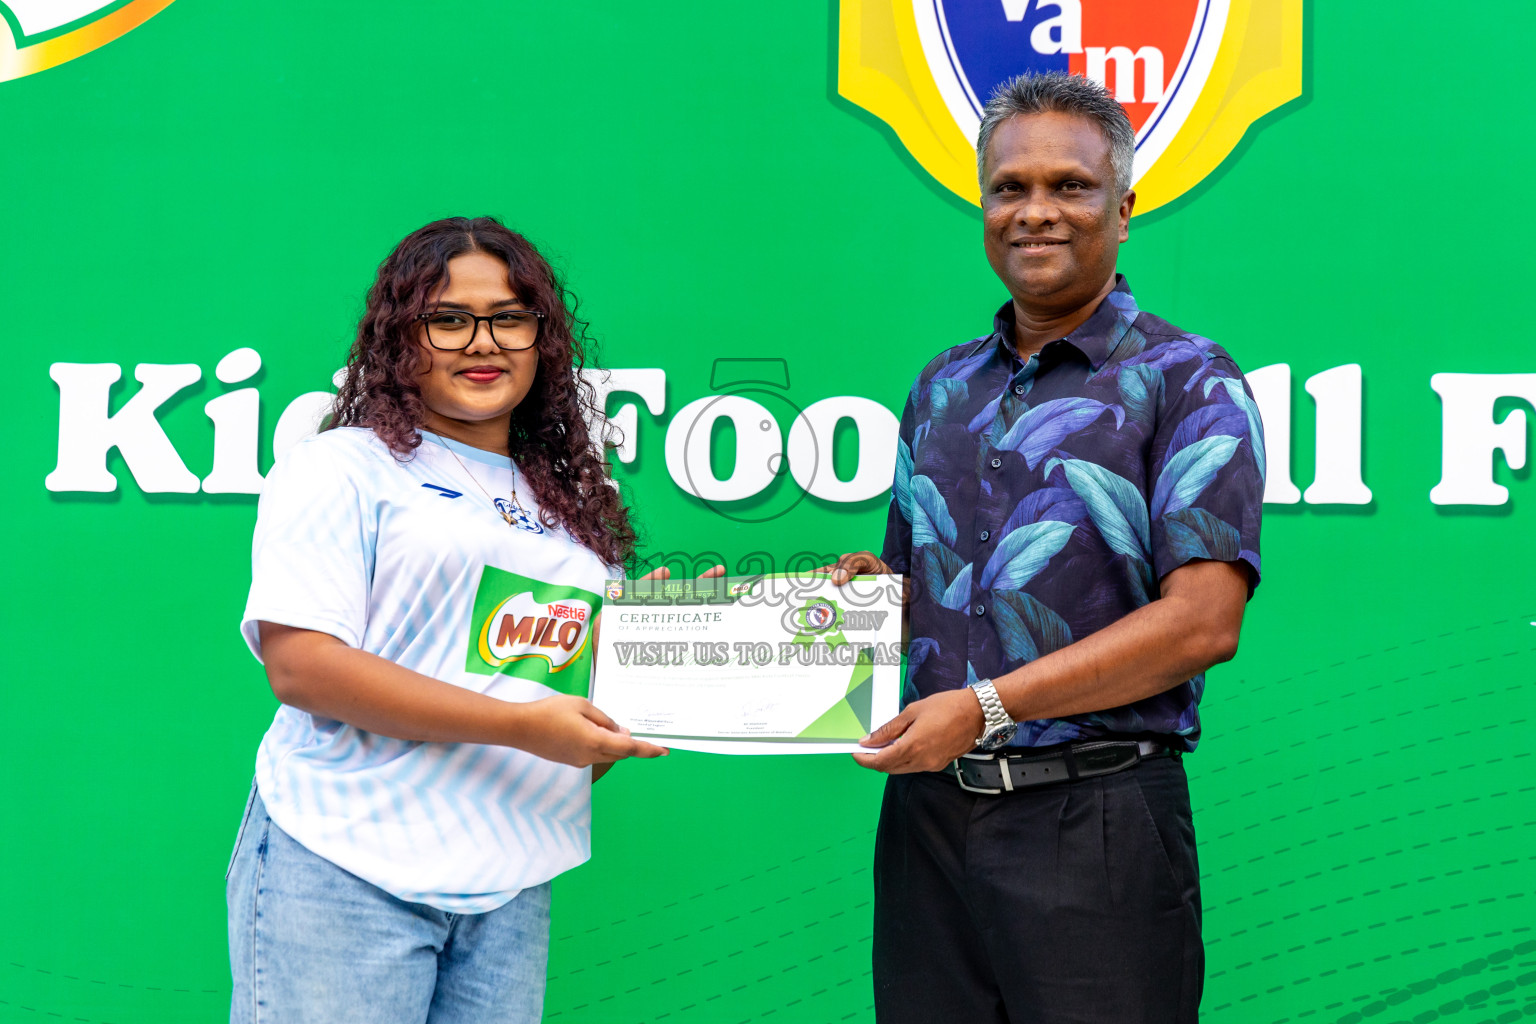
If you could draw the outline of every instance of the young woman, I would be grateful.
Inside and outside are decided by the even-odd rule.
[[[404,239],[378,269],[328,428],[287,453],[267,478],[254,531],[252,585],[241,629],[282,705],[258,750],[256,778],[226,881],[234,988],[231,1021],[383,1024],[536,1021],[541,1017],[547,956],[550,878],[588,859],[591,766],[666,752],[630,736],[585,699],[602,584],[632,555],[636,535],[587,431],[593,392],[580,381],[583,330],[553,269],[527,241],[491,218],[452,218],[427,225]]]

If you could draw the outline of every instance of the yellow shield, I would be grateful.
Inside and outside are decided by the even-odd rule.
[[[979,203],[974,146],[974,127],[988,88],[1001,75],[1054,66],[1113,84],[1117,98],[1126,104],[1138,133],[1135,181],[1138,214],[1152,211],[1188,191],[1218,167],[1256,120],[1302,94],[1303,0],[1188,0],[1184,3],[1149,4],[1141,0],[840,0],[838,93],[888,124],[915,159],[941,184],[970,203]],[[1175,40],[1173,47],[1142,45],[1137,33]],[[1117,85],[1109,75],[1129,77]],[[1140,95],[1133,80],[1141,73]]]
[[[124,4],[91,0],[11,0],[0,8],[10,33],[0,33],[0,82],[15,79],[57,66],[116,40],[169,6],[172,0],[132,0]]]

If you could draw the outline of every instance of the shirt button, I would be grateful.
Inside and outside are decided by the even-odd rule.
[[[1025,388],[1021,385],[1016,385],[1013,390],[1015,395],[1022,397],[1025,393]]]
[[[993,457],[990,462],[990,466],[995,469],[1000,468],[1001,462],[1000,458]]]
[[[978,604],[974,606],[974,611],[977,616],[982,616],[985,612],[985,606],[982,604]]]
[[[980,532],[980,540],[984,542],[988,540],[990,536],[990,531],[984,530]]]

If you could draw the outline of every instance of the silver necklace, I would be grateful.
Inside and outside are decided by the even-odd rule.
[[[451,447],[444,445],[464,473],[487,498],[491,503],[492,507],[508,525],[541,535],[544,531],[542,525],[535,520],[521,504],[516,493],[517,469],[509,459],[509,463],[513,476],[510,505],[503,499],[493,498],[463,461]]]

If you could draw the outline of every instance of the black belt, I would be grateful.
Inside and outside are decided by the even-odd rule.
[[[962,789],[973,793],[996,795],[1022,788],[1110,774],[1126,769],[1145,759],[1174,754],[1164,743],[1156,740],[1106,740],[1075,743],[1034,754],[968,753],[940,771],[956,779]]]

